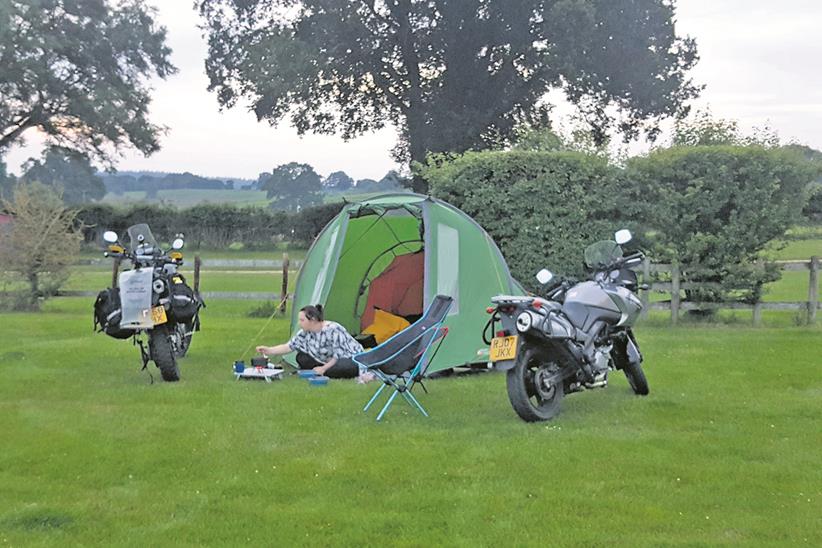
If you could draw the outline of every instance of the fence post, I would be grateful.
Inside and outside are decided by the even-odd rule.
[[[642,283],[648,286],[648,289],[643,290],[640,295],[640,299],[643,307],[639,317],[644,318],[648,317],[648,312],[650,297],[650,261],[648,257],[645,257],[643,264],[642,276],[643,274]]]
[[[111,288],[118,288],[118,276],[121,260],[122,259],[118,257],[113,260],[112,275],[112,279]]]
[[[808,296],[808,324],[811,325],[815,324],[818,304],[818,285],[819,257],[817,256],[812,256],[810,260],[810,270]]]
[[[193,284],[194,284],[193,288],[195,295],[199,296],[200,278],[201,263],[201,259],[199,255],[195,255],[194,268],[194,279]]]
[[[674,260],[671,265],[671,323],[673,326],[677,326],[680,304],[680,270],[678,261]]]
[[[284,314],[286,310],[286,304],[288,293],[288,280],[289,262],[289,258],[287,253],[283,253],[283,267],[282,276],[281,299],[279,311]]]

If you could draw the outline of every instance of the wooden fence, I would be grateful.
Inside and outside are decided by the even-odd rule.
[[[206,301],[213,299],[253,300],[262,301],[275,301],[281,313],[285,311],[287,302],[294,296],[287,293],[290,268],[298,269],[303,265],[301,261],[291,261],[285,252],[281,260],[263,260],[259,259],[243,260],[214,259],[202,260],[199,255],[195,255],[192,284],[194,291],[201,295]],[[255,269],[266,268],[271,269],[271,273],[283,274],[279,294],[274,287],[275,282],[272,278],[272,292],[199,291],[203,268],[220,268]],[[97,295],[98,291],[70,290],[61,290],[57,295],[72,297],[89,297]],[[78,265],[99,265],[108,264],[111,259],[95,259],[78,260]],[[120,260],[114,260],[112,266],[112,275],[111,286],[116,287],[120,266]],[[223,269],[222,272],[231,272]]]
[[[805,261],[776,261],[783,271],[809,271],[807,302],[758,302],[754,304],[738,302],[681,302],[681,291],[716,286],[719,284],[682,282],[681,277],[682,268],[676,264],[651,264],[647,258],[641,268],[642,278],[651,288],[640,292],[640,297],[644,305],[643,316],[647,316],[648,310],[670,310],[672,326],[678,324],[680,310],[733,309],[752,310],[753,326],[761,326],[762,310],[795,310],[807,313],[807,322],[811,324],[815,323],[819,304],[818,286],[820,261],[816,255]],[[650,303],[650,294],[653,290],[670,294],[670,300]],[[654,273],[669,273],[671,282],[658,282],[651,280]]]
[[[681,280],[681,267],[676,264],[653,264],[647,259],[637,270],[641,272],[643,282],[649,285],[649,290],[640,290],[640,297],[643,303],[643,316],[647,316],[649,310],[670,310],[671,325],[677,325],[681,311],[719,309],[752,310],[753,326],[761,326],[762,310],[795,310],[806,313],[809,325],[815,323],[819,304],[818,286],[820,263],[819,257],[815,256],[806,261],[777,261],[783,271],[809,271],[807,302],[759,302],[755,304],[736,302],[682,302],[681,291],[708,287],[716,284],[685,282]],[[204,267],[225,268],[271,268],[272,272],[282,273],[282,281],[279,294],[273,288],[271,292],[234,292],[208,291],[200,293],[204,299],[226,299],[272,301],[277,302],[281,311],[285,310],[286,304],[293,296],[288,294],[287,290],[290,268],[300,269],[301,261],[291,262],[286,252],[281,260],[236,260],[214,259],[203,261],[199,256],[195,256],[193,283],[194,289],[199,292],[201,271]],[[662,292],[670,294],[670,299],[662,302],[650,302],[650,292]],[[86,291],[60,291],[61,296],[95,296],[98,292]],[[652,274],[669,273],[670,282],[653,281]],[[112,274],[112,285],[116,285],[119,264],[115,263]],[[81,264],[102,264],[105,260],[90,259]]]

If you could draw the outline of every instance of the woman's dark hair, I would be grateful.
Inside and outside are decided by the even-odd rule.
[[[307,305],[299,310],[305,314],[306,319],[313,321],[323,321],[323,308],[321,304],[317,304],[315,305]]]

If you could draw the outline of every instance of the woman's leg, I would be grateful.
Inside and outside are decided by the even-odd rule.
[[[300,351],[298,351],[296,356],[296,360],[298,365],[301,370],[309,370],[315,367],[323,365],[308,354]]]
[[[358,376],[359,372],[359,367],[355,364],[351,358],[342,358],[337,361],[337,363],[324,374],[330,378],[334,378],[338,379],[343,378],[354,378]]]

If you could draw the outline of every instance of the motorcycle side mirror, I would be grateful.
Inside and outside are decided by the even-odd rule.
[[[540,284],[544,285],[550,282],[554,277],[553,273],[546,269],[542,269],[537,273],[536,278]]]
[[[103,239],[107,242],[112,244],[117,242],[118,240],[118,235],[113,231],[105,231],[103,235]]]
[[[622,245],[632,240],[632,236],[631,232],[627,229],[623,229],[618,231],[614,234],[616,243]]]
[[[183,249],[184,245],[184,240],[181,238],[176,238],[172,243],[172,247],[174,250],[178,250]]]

